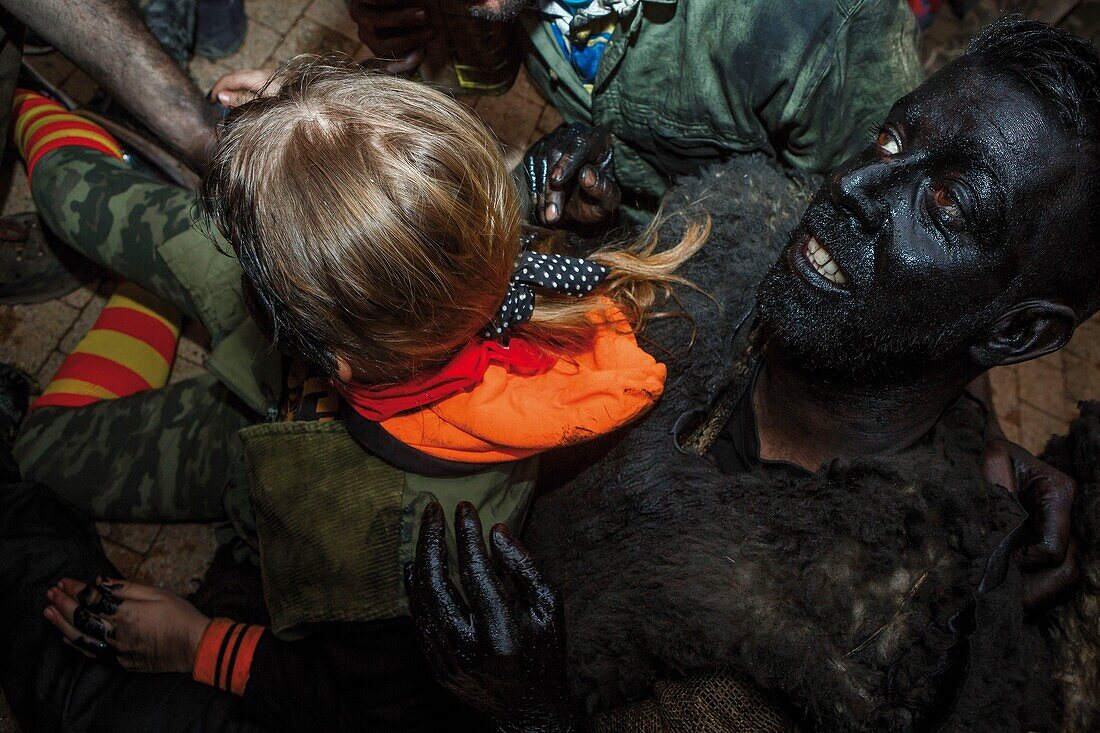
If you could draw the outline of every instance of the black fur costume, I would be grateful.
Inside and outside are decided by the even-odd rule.
[[[668,209],[691,209],[699,204],[714,217],[712,239],[683,273],[714,296],[718,306],[699,293],[679,292],[694,321],[667,320],[650,329],[647,347],[670,363],[665,395],[653,413],[635,427],[604,458],[563,489],[537,501],[524,536],[534,555],[564,595],[570,662],[575,691],[594,712],[648,696],[655,682],[724,668],[790,704],[802,724],[818,730],[1044,730],[1053,729],[1054,656],[1039,627],[1023,622],[1020,575],[1008,560],[1011,537],[1026,516],[1015,500],[979,475],[984,418],[967,400],[950,410],[922,442],[898,456],[835,463],[811,478],[763,480],[748,475],[722,476],[709,460],[677,452],[671,429],[686,412],[707,407],[731,377],[731,367],[744,350],[756,283],[785,244],[808,199],[814,182],[790,179],[763,158],[739,158],[685,183]]]

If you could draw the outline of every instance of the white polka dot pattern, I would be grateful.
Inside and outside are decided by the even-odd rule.
[[[515,267],[516,271],[509,283],[509,289],[496,317],[483,333],[486,338],[499,338],[510,327],[529,319],[534,309],[534,286],[580,297],[586,295],[608,275],[609,270],[603,266],[578,258],[561,255],[548,255],[531,252],[522,252],[517,258]]]

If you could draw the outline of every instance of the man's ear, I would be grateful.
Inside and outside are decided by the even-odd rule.
[[[1045,300],[1028,300],[1015,305],[997,319],[983,340],[973,345],[970,350],[972,358],[984,368],[1017,363],[1037,358],[1060,349],[1070,340],[1077,323],[1074,311],[1067,306]]]

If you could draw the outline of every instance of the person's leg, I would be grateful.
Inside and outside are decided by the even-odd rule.
[[[126,672],[109,663],[89,659],[63,644],[59,632],[43,618],[47,592],[61,577],[94,578],[97,574],[120,577],[106,557],[92,523],[46,488],[8,475],[0,483],[0,619],[0,683],[17,718],[27,731],[258,731],[262,728],[245,719],[237,698],[179,674],[141,674]]]
[[[20,434],[14,451],[27,478],[45,483],[98,518],[123,521],[186,521],[223,518],[222,495],[242,452],[236,432],[255,417],[212,377],[203,377],[157,390],[146,389],[163,385],[173,348],[139,323],[133,330],[112,320],[100,335],[94,329],[69,357]],[[27,162],[32,189],[46,223],[70,245],[201,321],[217,342],[247,317],[240,297],[238,264],[192,226],[193,194],[133,172],[117,157],[117,143],[102,129],[34,93],[19,92],[14,136]],[[145,330],[147,344],[132,344],[134,360],[126,358],[118,347],[105,348],[106,337],[124,340]],[[162,355],[159,382],[134,372],[141,356],[155,362],[158,351]],[[100,319],[115,312],[107,307]]]
[[[255,416],[212,375],[204,375],[121,399],[105,400],[80,408],[46,407],[34,410],[23,425],[13,451],[26,478],[46,483],[54,490],[98,519],[110,521],[212,521],[225,518],[224,491],[239,469],[244,452],[237,431],[255,421]]]
[[[104,129],[31,92],[17,92],[13,136],[27,162],[33,197],[47,226],[69,246],[199,320],[216,343],[248,318],[241,293],[239,264],[224,245],[220,250],[193,220],[196,198],[191,191],[157,181],[133,170],[115,154],[118,145]]]

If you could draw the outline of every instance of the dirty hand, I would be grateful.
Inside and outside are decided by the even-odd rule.
[[[408,73],[416,69],[424,58],[425,46],[434,36],[434,30],[429,26],[425,11],[413,0],[351,0],[349,4],[349,14],[358,27],[358,36],[377,58],[373,65],[377,68],[392,74]]]
[[[201,638],[211,620],[181,597],[161,589],[120,580],[98,577],[93,585],[65,577],[47,592],[48,605],[44,612],[45,617],[60,630],[66,643],[92,658],[115,658],[124,669],[142,672],[165,672],[190,673]]]
[[[274,83],[264,91],[264,86],[273,75],[273,71],[261,69],[242,69],[224,75],[217,80],[208,95],[210,101],[219,103],[226,107],[235,107],[245,104],[258,96],[262,89],[266,97],[278,92],[278,86]]]
[[[583,226],[606,225],[612,221],[621,201],[621,191],[614,174],[611,136],[606,130],[580,123],[562,125],[536,142],[525,154],[523,162],[529,189],[534,202],[537,220],[544,225],[563,226],[578,224]]]
[[[1018,445],[1004,438],[993,438],[985,448],[983,472],[988,481],[1003,486],[1018,498],[1030,516],[1030,543],[1020,549],[1020,566],[1025,575],[1025,608],[1032,611],[1045,609],[1065,601],[1073,594],[1078,578],[1075,544],[1071,534],[1072,507],[1077,487],[1072,478],[1040,460]]]
[[[503,524],[494,526],[491,531],[492,561],[485,547],[479,517],[472,504],[462,502],[455,510],[455,529],[465,602],[448,577],[446,527],[441,506],[434,502],[426,507],[421,523],[415,561],[406,567],[406,585],[420,645],[441,683],[466,703],[492,717],[500,730],[531,733],[579,730],[580,715],[568,692],[565,669],[564,634],[561,607],[556,593],[546,584],[527,551]],[[505,577],[514,582],[515,594],[504,584]]]

